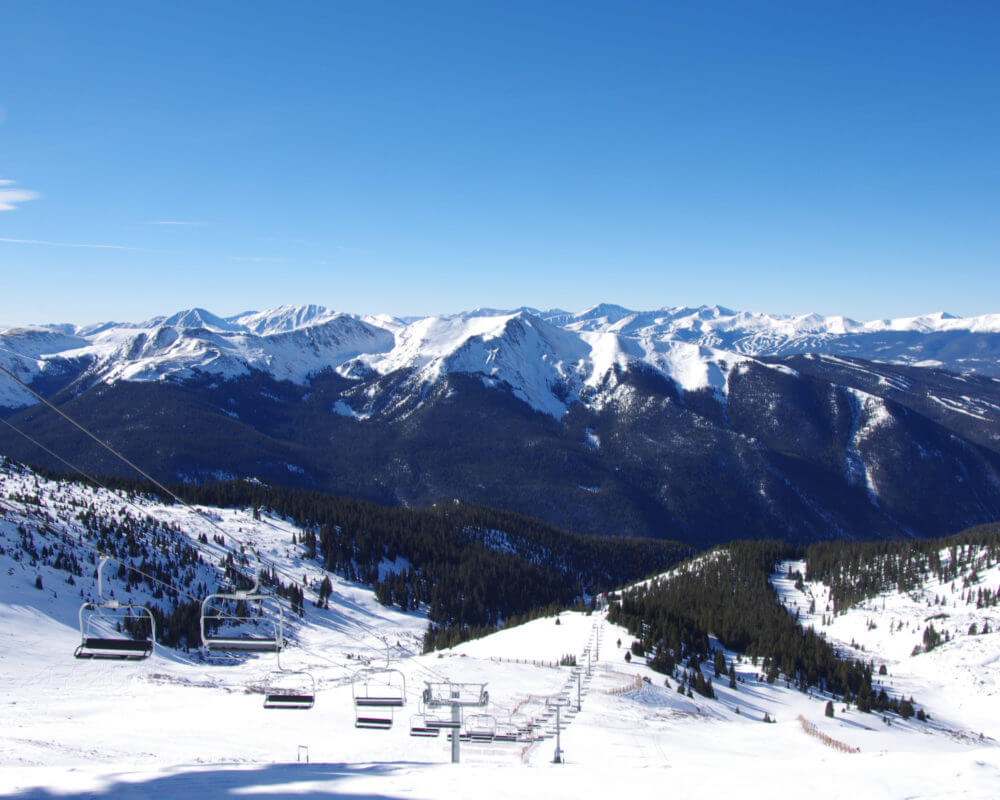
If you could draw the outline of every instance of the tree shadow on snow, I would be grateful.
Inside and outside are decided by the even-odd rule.
[[[108,798],[127,800],[163,800],[167,798],[182,798],[186,800],[213,800],[217,798],[266,798],[293,797],[297,800],[317,800],[321,798],[342,798],[346,800],[396,800],[413,795],[407,791],[402,794],[360,793],[338,787],[337,782],[342,780],[387,777],[409,766],[427,766],[398,762],[380,764],[278,764],[259,767],[240,768],[235,766],[197,767],[136,781],[111,776],[107,786],[74,792],[63,789],[30,788],[7,796],[21,800],[101,800]],[[311,788],[301,787],[303,783],[320,784]]]

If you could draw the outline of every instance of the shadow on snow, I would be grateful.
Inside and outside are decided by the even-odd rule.
[[[335,797],[347,800],[395,800],[412,796],[406,790],[402,795],[351,791],[335,784],[343,780],[385,777],[398,773],[403,767],[416,766],[405,761],[379,764],[282,764],[244,768],[234,766],[216,767],[196,767],[135,781],[125,779],[122,773],[110,778],[106,786],[67,792],[63,789],[30,788],[8,796],[20,800],[101,800],[105,798],[119,798],[131,800],[161,800],[165,798],[184,798],[188,800],[208,800],[212,798],[269,798],[293,796],[298,800]],[[317,785],[310,787],[301,786],[307,783]]]

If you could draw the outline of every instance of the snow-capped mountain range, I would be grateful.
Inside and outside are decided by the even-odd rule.
[[[574,402],[600,405],[610,372],[641,366],[662,374],[684,391],[708,388],[724,396],[730,371],[747,358],[807,353],[846,355],[870,360],[945,368],[955,372],[1000,375],[1000,313],[965,319],[942,313],[902,319],[858,322],[842,317],[782,316],[734,311],[717,306],[663,308],[655,311],[635,311],[605,303],[582,312],[478,309],[448,316],[407,318],[340,313],[318,305],[284,306],[222,318],[198,307],[139,323],[104,323],[81,326],[55,324],[0,330],[0,363],[28,383],[59,385],[77,379],[88,383],[178,381],[209,376],[226,381],[256,371],[301,385],[327,369],[351,380],[407,370],[411,388],[427,387],[448,373],[479,375],[487,385],[503,385],[535,409],[559,419]],[[8,380],[0,383],[0,407],[17,408],[33,404],[33,396]],[[344,407],[341,411],[358,417],[365,412]]]
[[[317,306],[296,306],[222,318],[198,308],[141,323],[21,328],[0,332],[0,365],[166,480],[193,482],[242,477],[321,490],[391,505],[423,506],[455,498],[528,514],[571,531],[673,538],[700,545],[781,533],[790,540],[937,535],[1000,518],[1000,320],[992,316],[963,321],[943,315],[873,323],[814,317],[769,317],[712,307],[635,312],[611,305],[581,312],[479,309],[449,316],[414,318],[348,315]],[[0,372],[0,453],[51,469],[66,468],[34,441],[94,474],[123,474],[123,465],[39,408],[34,395]]]

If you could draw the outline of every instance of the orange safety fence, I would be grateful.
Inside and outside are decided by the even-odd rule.
[[[601,693],[607,695],[621,695],[633,691],[642,689],[643,682],[641,676],[637,674],[633,676],[628,676],[630,679],[629,683],[621,685],[613,689],[603,690],[597,690]],[[625,674],[616,672],[615,674],[623,675]]]
[[[490,657],[490,661],[494,662],[503,663],[522,664],[543,667],[555,667],[564,666],[555,661],[551,661],[527,659],[515,659],[498,657]]]
[[[833,738],[819,730],[816,726],[809,722],[800,715],[798,717],[803,729],[807,734],[816,738],[826,745],[841,752],[850,753],[860,753],[861,751],[859,747],[852,746]]]

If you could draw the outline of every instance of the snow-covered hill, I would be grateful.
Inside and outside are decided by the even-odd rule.
[[[981,734],[1000,741],[1000,678],[995,667],[1000,661],[1000,566],[988,559],[985,548],[970,546],[969,563],[953,580],[941,580],[929,573],[913,588],[902,592],[893,586],[849,608],[837,610],[829,586],[818,580],[802,581],[799,588],[790,573],[806,574],[806,562],[785,562],[771,579],[785,604],[804,626],[813,628],[849,657],[873,661],[877,671],[885,665],[887,675],[878,679],[896,693],[915,696],[934,711],[934,715],[957,734],[974,737]],[[951,554],[947,548],[939,553],[946,566]]]
[[[942,367],[956,371],[1000,375],[1000,313],[967,319],[938,314],[903,319],[857,322],[843,317],[781,316],[733,311],[717,306],[636,311],[603,304],[583,312],[479,309],[449,316],[402,319],[337,313],[318,305],[288,306],[222,318],[197,307],[137,324],[107,323],[85,326],[54,325],[0,331],[0,361],[25,381],[64,377],[89,382],[184,380],[209,376],[229,380],[254,370],[303,385],[325,369],[353,378],[372,372],[384,375],[405,369],[415,377],[408,383],[420,391],[447,373],[479,375],[489,385],[503,385],[534,408],[559,418],[573,402],[604,403],[600,390],[614,370],[642,367],[663,375],[685,391],[705,388],[724,394],[728,374],[735,364],[754,357],[809,353],[846,355],[872,360]],[[29,405],[31,396],[14,386],[0,389],[0,404],[10,408]]]
[[[637,658],[625,660],[633,639],[602,613],[563,612],[434,654],[418,655],[413,645],[425,621],[421,615],[396,613],[377,604],[369,590],[336,578],[329,610],[308,605],[306,616],[297,621],[281,666],[307,671],[317,680],[317,705],[306,712],[264,710],[260,691],[278,666],[273,656],[248,657],[238,663],[214,663],[161,647],[148,662],[126,663],[75,661],[77,605],[93,588],[87,549],[58,534],[89,540],[86,521],[131,520],[169,547],[183,541],[218,556],[215,527],[184,509],[7,471],[0,526],[0,708],[0,793],[25,798],[88,798],[264,796],[440,797],[577,797],[670,791],[688,794],[759,796],[793,792],[814,798],[863,797],[993,797],[1000,773],[996,720],[973,713],[972,704],[984,691],[973,680],[959,683],[965,705],[944,694],[927,703],[932,722],[892,720],[837,707],[835,719],[824,717],[827,696],[761,680],[752,662],[727,651],[738,681],[735,690],[716,680],[716,699],[681,694]],[[412,718],[424,713],[419,694],[428,681],[484,682],[490,694],[487,708],[465,713],[465,728],[537,725],[532,741],[462,742],[462,765],[452,766],[446,737],[416,738],[408,735]],[[321,576],[314,566],[299,559],[289,543],[299,531],[285,520],[236,509],[203,509],[217,525],[312,587]],[[388,730],[355,729],[351,682],[360,667],[385,667],[406,679],[405,702]],[[87,567],[72,586],[41,548],[72,550]],[[552,702],[562,702],[560,739],[564,763],[555,766]],[[924,701],[938,676],[912,679],[913,693]],[[194,582],[206,581],[216,566],[206,559]],[[860,751],[847,753],[824,744],[823,736]],[[121,581],[111,580],[117,597],[129,594]],[[581,668],[553,664],[569,654]],[[135,586],[135,600],[156,601]],[[26,536],[39,554],[34,559],[24,547]],[[903,674],[894,664],[887,681]]]

